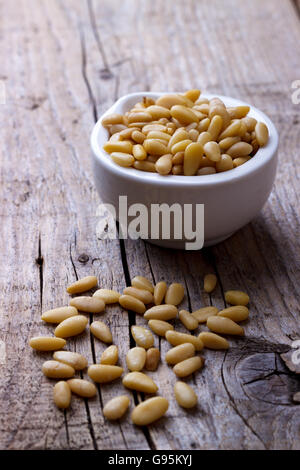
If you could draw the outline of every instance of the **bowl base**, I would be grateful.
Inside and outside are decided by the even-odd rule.
[[[181,240],[161,240],[145,239],[144,241],[149,243],[163,248],[176,249],[185,250],[185,242]],[[215,239],[205,241],[203,248],[215,245],[224,241],[233,235],[236,232],[232,232],[230,233],[225,235],[217,238]]]

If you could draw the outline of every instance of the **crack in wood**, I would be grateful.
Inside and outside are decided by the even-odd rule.
[[[82,76],[87,89],[90,101],[92,106],[92,110],[94,122],[97,122],[98,120],[97,104],[92,89],[91,85],[88,78],[87,71],[87,64],[86,47],[84,33],[85,32],[81,31],[80,32],[81,57],[82,59],[81,68]]]
[[[41,311],[42,313],[43,301],[43,268],[44,260],[42,255],[41,242],[41,234],[39,234],[38,243],[38,257],[36,258],[36,262],[39,267],[39,274],[40,294],[40,303]]]

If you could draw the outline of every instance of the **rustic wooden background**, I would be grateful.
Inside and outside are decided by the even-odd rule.
[[[288,0],[210,0],[15,0],[10,2],[0,0],[0,81],[6,88],[6,103],[0,106],[1,171],[0,312],[0,449],[299,449],[300,407],[291,399],[300,386],[296,375],[289,371],[280,357],[299,336],[299,262],[300,244],[299,221],[299,164],[300,106],[291,102],[291,83],[300,77],[300,3]],[[90,159],[89,136],[95,120],[119,97],[130,92],[144,90],[183,90],[191,87],[244,99],[265,111],[275,123],[280,133],[280,162],[275,187],[262,213],[250,224],[225,242],[197,253],[167,251],[141,242],[98,241],[96,234],[98,197],[95,190]],[[100,285],[122,290],[134,275],[142,273],[155,280],[184,282],[188,292],[184,306],[191,309],[210,304],[224,307],[223,289],[243,288],[251,295],[251,319],[246,326],[246,339],[231,341],[232,346],[227,353],[206,351],[206,368],[190,380],[197,390],[200,402],[196,412],[185,412],[172,401],[167,416],[147,429],[134,428],[128,417],[113,425],[103,419],[102,408],[109,398],[122,390],[121,384],[100,386],[97,398],[87,401],[74,397],[70,410],[64,413],[56,409],[52,401],[52,382],[42,376],[41,367],[45,355],[33,353],[27,345],[30,336],[52,332],[52,328],[41,323],[41,311],[68,303],[65,285],[92,272],[98,276]],[[107,308],[105,316],[123,356],[130,345],[129,328],[136,318],[115,306]],[[69,343],[70,348],[84,353],[91,363],[98,359],[105,346],[85,335]],[[155,374],[162,395],[171,396],[175,377],[163,363]],[[202,293],[202,278],[209,269],[218,274],[219,286],[211,297]],[[167,349],[166,341],[159,343],[163,355]]]

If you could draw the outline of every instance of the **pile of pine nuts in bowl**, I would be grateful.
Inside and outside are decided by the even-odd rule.
[[[109,382],[112,388],[114,382],[121,378],[125,394],[117,394],[103,406],[103,416],[109,420],[117,420],[122,418],[131,406],[132,398],[128,391],[144,393],[151,396],[132,407],[131,420],[136,426],[147,426],[160,418],[167,412],[170,400],[174,398],[179,406],[185,409],[194,408],[198,401],[197,390],[186,383],[184,379],[201,370],[205,365],[204,353],[205,349],[226,350],[230,347],[228,337],[244,336],[244,329],[239,323],[247,320],[249,315],[248,305],[249,297],[246,293],[238,290],[230,290],[225,293],[225,301],[232,306],[220,310],[213,306],[203,306],[192,312],[179,308],[185,296],[185,290],[182,284],[161,281],[154,285],[145,276],[137,276],[132,279],[131,284],[120,293],[114,290],[105,288],[97,288],[98,282],[96,276],[87,276],[68,286],[67,291],[72,296],[68,306],[60,307],[44,312],[41,318],[44,323],[55,325],[54,336],[39,336],[30,338],[29,345],[36,351],[51,352],[52,358],[43,363],[42,372],[47,378],[57,380],[53,388],[53,400],[58,408],[65,409],[70,406],[73,394],[86,400],[97,395],[97,386]],[[115,344],[111,330],[105,322],[97,319],[90,323],[86,314],[100,315],[104,313],[106,305],[120,305],[125,312],[133,312],[144,318],[145,326],[131,325],[131,335],[136,345],[128,350],[125,359],[127,371],[119,365],[119,346]],[[88,329],[95,339],[106,345],[106,349],[102,352],[99,363],[89,365],[87,359],[81,354],[64,348],[68,339],[85,333]],[[164,360],[172,369],[177,379],[173,391],[173,396],[164,397],[156,394],[160,390],[154,374]],[[205,275],[203,288],[209,295],[217,286],[217,277],[212,273]],[[162,358],[160,349],[154,347],[154,335],[170,343],[170,348]],[[86,369],[89,380],[82,378],[82,373]],[[179,322],[185,332],[175,330]],[[154,373],[153,378],[148,375],[147,370]],[[199,325],[206,327],[199,333]]]
[[[108,130],[109,137],[103,148],[116,164],[126,168],[134,168],[141,171],[170,175],[198,176],[218,173],[232,170],[244,164],[252,158],[260,148],[268,144],[269,134],[268,126],[248,114],[251,108],[247,105],[226,106],[221,98],[215,97],[209,98],[202,96],[200,90],[193,89],[181,94],[168,94],[160,96],[156,99],[145,96],[122,114],[116,112],[107,114],[102,118],[101,123]]]

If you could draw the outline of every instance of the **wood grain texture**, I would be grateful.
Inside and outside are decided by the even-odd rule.
[[[300,449],[300,407],[291,399],[299,389],[299,377],[288,369],[280,357],[299,336],[300,275],[299,198],[299,107],[291,102],[291,83],[300,77],[300,60],[295,48],[300,39],[299,2],[286,0],[244,1],[240,0],[214,1],[81,0],[17,0],[9,2],[0,2],[0,43],[2,62],[0,78],[6,87],[6,104],[0,106],[1,168],[1,188],[0,287],[2,294],[0,314],[0,449]],[[117,98],[127,93],[144,90],[182,90],[196,86],[206,91],[228,95],[248,101],[267,113],[280,131],[279,168],[275,186],[267,204],[255,220],[222,244],[194,253],[166,250],[138,241],[99,241],[96,234],[98,197],[95,190],[89,156],[89,135],[95,121]],[[100,286],[122,290],[132,277],[142,273],[151,279],[183,282],[188,290],[182,307],[192,310],[204,305],[224,306],[224,292],[232,287],[247,290],[251,299],[251,320],[245,325],[246,339],[232,340],[228,353],[205,351],[206,367],[188,381],[197,391],[200,400],[196,412],[185,412],[172,400],[166,417],[146,430],[131,426],[129,415],[116,425],[103,419],[102,408],[108,399],[124,390],[119,380],[112,386],[99,386],[97,397],[86,402],[74,396],[70,410],[61,413],[52,403],[52,382],[42,376],[41,367],[45,355],[31,352],[27,344],[30,336],[52,332],[52,327],[41,324],[41,311],[68,303],[65,285],[89,273],[98,276]],[[111,305],[102,317],[110,325],[115,341],[120,348],[121,364],[132,339],[128,331],[133,323],[145,325],[144,319]],[[70,348],[86,355],[90,363],[98,362],[105,345],[85,334],[67,343]],[[158,382],[161,395],[171,396],[176,377],[163,362],[157,372],[149,373]],[[203,275],[210,271],[215,272],[220,282],[211,296],[202,292]],[[166,341],[155,339],[163,357],[168,348]],[[142,395],[129,393],[133,403],[145,399]]]

